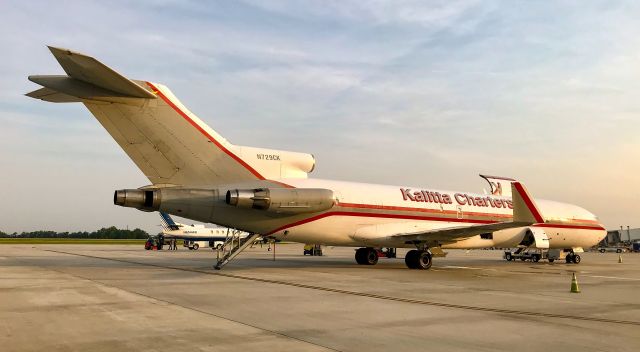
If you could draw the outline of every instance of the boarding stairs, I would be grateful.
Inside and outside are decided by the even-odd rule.
[[[240,236],[245,232],[235,229],[228,229],[226,236],[225,241],[220,250],[217,251],[217,263],[214,267],[216,270],[220,270],[223,266],[227,264],[241,252],[255,241],[261,235],[257,234],[250,234],[244,238]]]

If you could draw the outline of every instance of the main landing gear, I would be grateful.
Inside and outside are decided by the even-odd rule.
[[[426,249],[414,250],[410,250],[405,257],[405,262],[408,268],[413,269],[420,269],[424,270],[429,269],[432,265],[432,254],[427,247]],[[375,248],[367,247],[357,249],[355,255],[356,262],[361,265],[373,265],[377,264],[379,255],[377,250]]]
[[[424,270],[429,269],[432,265],[432,256],[431,252],[427,249],[428,250],[411,250],[406,254],[405,258],[405,262],[408,268],[413,269],[419,269]]]
[[[370,247],[360,248],[356,250],[355,257],[357,263],[361,265],[373,265],[377,264],[378,260],[378,254],[375,249]]]

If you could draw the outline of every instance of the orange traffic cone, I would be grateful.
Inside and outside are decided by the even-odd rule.
[[[580,293],[580,291],[575,273],[572,274],[571,288],[570,292],[573,293]]]

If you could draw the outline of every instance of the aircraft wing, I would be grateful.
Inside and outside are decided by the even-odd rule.
[[[362,229],[358,232],[358,236],[372,240],[377,240],[394,241],[407,243],[416,242],[441,242],[439,243],[453,242],[481,234],[512,228],[518,228],[544,222],[539,210],[533,200],[529,195],[525,187],[520,182],[512,182],[511,187],[513,198],[513,221],[491,223],[487,224],[477,224],[432,229],[417,229],[399,232],[401,227],[407,228],[406,224],[391,224],[379,226],[375,229],[371,228],[370,231],[376,231],[376,236],[371,233],[367,234],[368,229]]]
[[[397,239],[401,239],[405,242],[423,242],[428,241],[451,242],[486,233],[513,228],[528,226],[532,224],[531,222],[499,222],[499,223],[475,225],[467,226],[449,227],[431,230],[422,231],[410,233],[400,233],[390,236]]]

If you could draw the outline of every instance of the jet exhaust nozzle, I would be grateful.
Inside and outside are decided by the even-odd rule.
[[[237,189],[227,191],[225,199],[226,204],[237,207],[242,208],[262,210],[280,213],[302,213],[317,212],[329,209],[334,206],[335,202],[333,191],[326,189],[309,189],[261,188],[259,189]]]
[[[116,190],[114,193],[114,204],[121,206],[134,208],[145,211],[155,211],[159,209],[160,205],[160,194],[158,191],[150,190],[128,189],[123,190]]]

